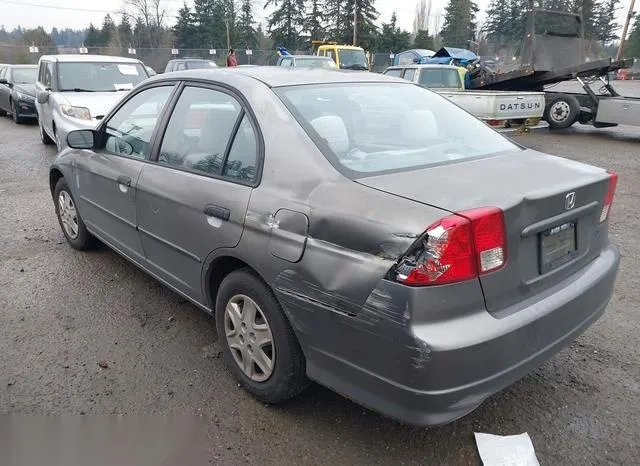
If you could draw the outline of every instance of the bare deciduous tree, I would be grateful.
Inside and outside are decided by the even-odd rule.
[[[419,31],[431,31],[431,17],[432,5],[431,0],[419,0],[416,4],[415,11],[415,16],[413,24],[413,32],[415,35]]]

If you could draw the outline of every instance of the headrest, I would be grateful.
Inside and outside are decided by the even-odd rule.
[[[311,121],[311,124],[318,133],[326,142],[334,153],[338,155],[344,155],[349,149],[350,144],[346,127],[344,122],[340,117],[333,115],[328,116],[323,116],[316,118]]]
[[[403,140],[408,142],[413,145],[417,146],[423,144],[429,144],[438,138],[438,128],[437,121],[433,113],[429,110],[414,110],[407,115],[403,129]]]

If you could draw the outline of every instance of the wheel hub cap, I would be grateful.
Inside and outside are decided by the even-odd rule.
[[[224,321],[226,338],[235,362],[245,375],[254,381],[261,382],[265,381],[272,375],[275,361],[275,348],[272,333],[265,315],[257,304],[249,297],[242,295],[236,295],[230,299],[225,309],[225,316]]]
[[[65,231],[71,239],[76,239],[78,236],[78,221],[76,209],[71,196],[65,191],[61,191],[58,200],[58,209],[60,220]]]
[[[551,117],[557,122],[561,122],[567,119],[570,113],[570,109],[569,105],[565,102],[558,102],[553,105],[550,113]]]

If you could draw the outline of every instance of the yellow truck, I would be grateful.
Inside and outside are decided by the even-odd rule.
[[[362,47],[344,45],[340,45],[336,42],[316,40],[312,41],[313,49],[313,55],[328,57],[332,58],[336,63],[340,69],[351,70],[361,70],[370,71],[370,64],[367,54]]]

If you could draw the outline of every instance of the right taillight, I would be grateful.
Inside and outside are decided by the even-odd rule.
[[[610,176],[607,191],[603,203],[603,207],[601,212],[600,221],[602,223],[608,218],[615,193],[618,179],[618,174],[614,172],[609,172]]]
[[[475,278],[480,275],[494,271],[504,266],[506,259],[506,238],[503,212],[497,208],[489,207],[470,210],[445,217],[428,227],[424,235],[402,259],[396,267],[396,279],[404,284],[414,286],[436,285],[462,281]]]

